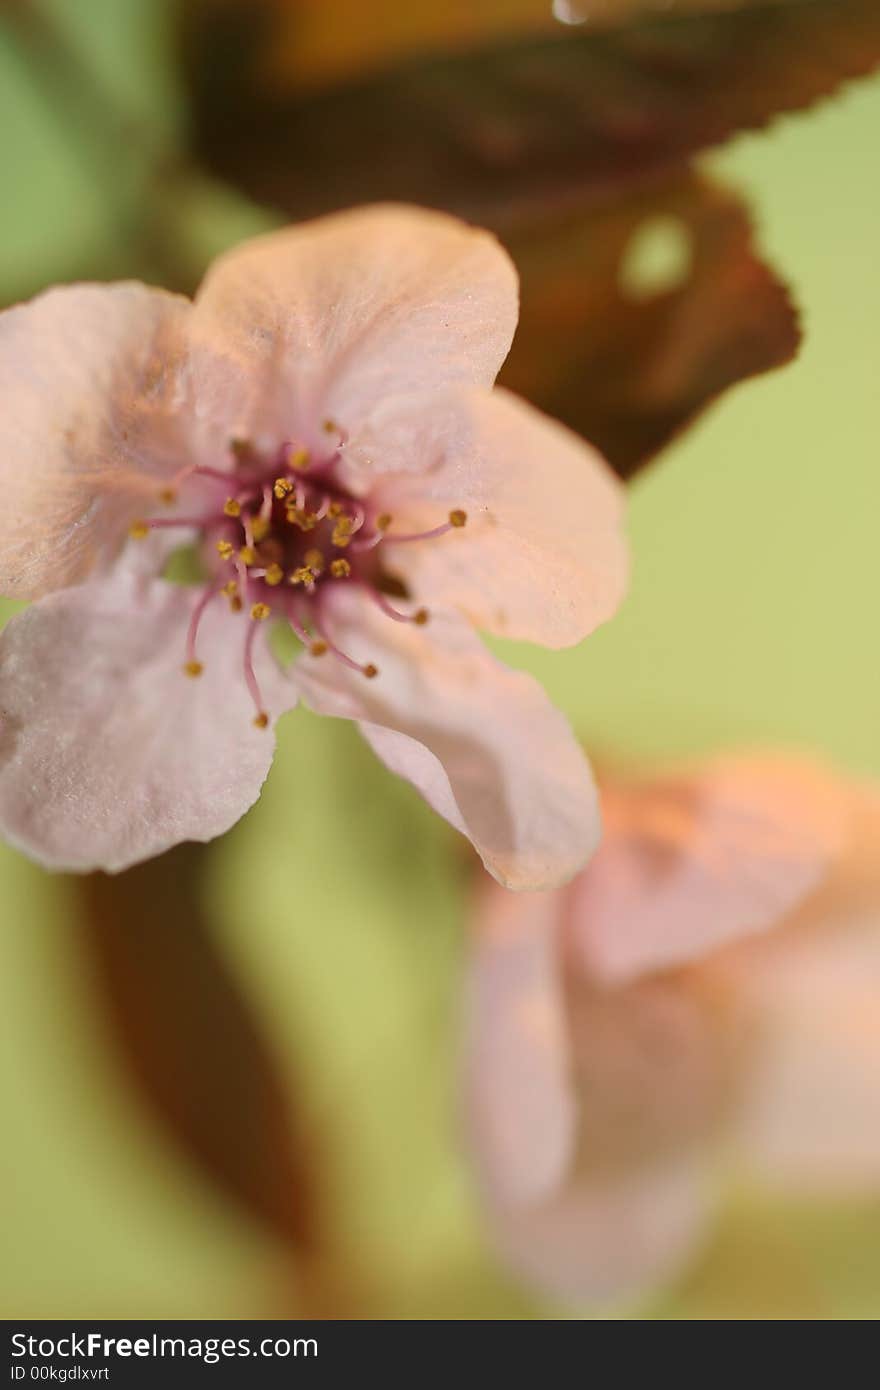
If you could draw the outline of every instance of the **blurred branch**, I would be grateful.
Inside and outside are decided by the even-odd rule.
[[[299,1281],[314,1304],[321,1281],[323,1211],[314,1138],[290,1091],[250,1004],[224,960],[202,906],[202,884],[211,849],[187,843],[161,857],[114,876],[99,874],[67,880],[82,917],[82,943],[93,968],[98,1002],[105,1013],[115,1047],[148,1111],[198,1172],[293,1253]]]

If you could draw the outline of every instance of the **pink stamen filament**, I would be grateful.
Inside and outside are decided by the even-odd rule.
[[[202,617],[206,608],[212,599],[222,592],[210,585],[204,592],[192,612],[187,633],[185,653],[187,663],[193,663],[197,662],[196,653],[196,644],[198,632]]]
[[[380,533],[380,538],[394,544],[420,541],[432,539],[443,535],[456,528],[449,521],[431,529],[416,533],[395,534],[388,532]]]
[[[220,515],[213,516],[187,517],[147,518],[141,524],[151,529],[182,527],[190,527],[201,528],[218,522],[222,519]]]
[[[228,488],[232,482],[237,481],[235,473],[231,471],[226,472],[209,467],[197,467],[188,469],[178,477],[179,482],[190,476],[198,476],[211,478],[223,483]]]
[[[420,621],[416,614],[406,614],[393,607],[387,600],[382,593],[366,584],[367,593],[384,614],[395,621],[403,623],[419,623]]]
[[[364,665],[356,661],[339,648],[328,636],[325,630],[314,623],[314,628],[316,635],[326,646],[328,650],[340,661],[349,668],[364,675],[368,668]]]
[[[292,630],[299,640],[307,647],[311,646],[313,639],[307,631],[291,612],[288,612],[288,621]]]
[[[368,551],[374,548],[387,538],[385,532],[381,531],[377,531],[374,535],[356,540],[352,543],[351,547],[352,551],[359,553]]]
[[[256,621],[250,620],[248,626],[244,649],[243,662],[245,680],[258,716],[264,712],[261,693],[253,665],[253,650],[254,644],[260,624]]]

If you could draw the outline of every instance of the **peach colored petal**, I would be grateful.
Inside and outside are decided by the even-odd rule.
[[[179,371],[188,302],[179,297],[132,283],[109,285],[80,285],[51,291],[0,315],[0,454],[4,511],[0,556],[0,592],[28,599],[78,580],[117,552],[129,520],[145,494],[154,497],[159,481],[179,464],[179,456],[167,450],[167,437],[180,397]]]
[[[489,1221],[500,1254],[521,1277],[544,1292],[570,1301],[609,1301],[649,1294],[678,1275],[697,1254],[710,1231],[714,1195],[706,1166],[696,1157],[686,1154],[600,1177],[574,1177],[547,1203],[493,1211]]]
[[[198,637],[206,670],[200,680],[187,679],[182,670],[186,630],[197,592],[121,570],[112,576],[46,597],[11,620],[0,639],[0,832],[21,850],[50,868],[119,870],[186,840],[207,840],[227,830],[256,799],[271,763],[274,741],[271,731],[253,727],[253,710],[240,668],[246,620],[231,614],[220,600],[207,608]],[[266,652],[259,671],[268,710],[275,716],[295,704],[295,692]]]
[[[352,433],[387,396],[461,381],[491,385],[509,349],[517,318],[517,278],[508,256],[491,235],[441,213],[387,204],[329,216],[250,241],[221,257],[210,269],[196,299],[196,335],[231,352],[264,386],[262,413],[274,429],[312,445],[325,416]]]
[[[505,1260],[528,1281],[557,1296],[598,1299],[637,1294],[674,1275],[705,1237],[712,1199],[711,1165],[715,1139],[729,1089],[725,1041],[700,993],[682,983],[651,981],[622,989],[593,988],[569,972],[561,946],[570,890],[516,897],[491,887],[481,889],[469,987],[465,1061],[466,1133],[494,1242]]]
[[[567,1023],[558,952],[561,892],[512,894],[487,880],[479,901],[479,928],[473,944],[467,992],[464,1082],[465,1126],[481,1183],[490,1193],[494,1204],[529,1204],[557,1188],[572,1158],[576,1120],[575,1096],[571,1085]]]
[[[731,940],[771,928],[819,884],[840,848],[846,822],[846,806],[837,781],[808,763],[782,757],[741,757],[721,759],[688,773],[650,780],[606,784],[603,802],[606,836],[599,851],[575,887],[571,921],[572,938],[589,975],[607,981],[619,981],[703,957]]]
[[[443,393],[390,404],[372,419],[369,431],[351,446],[371,470],[388,472],[370,492],[375,505],[395,518],[388,534],[388,562],[423,603],[457,606],[476,626],[500,635],[560,647],[579,641],[614,613],[626,592],[629,558],[623,531],[624,489],[598,454],[579,437],[506,392],[459,387]],[[392,546],[394,531],[410,533],[434,527],[457,508],[467,512],[467,525],[435,541]]]
[[[754,1180],[789,1192],[849,1196],[875,1195],[880,1185],[880,833],[880,797],[854,797],[854,831],[849,849],[829,884],[771,938],[755,941],[719,961],[717,971],[737,993],[743,1021],[744,1106],[737,1130],[741,1156]]]
[[[413,782],[432,807],[470,838],[490,873],[509,888],[549,888],[570,878],[592,853],[600,832],[591,772],[565,718],[551,706],[537,682],[498,663],[464,624],[438,616],[425,628],[391,622],[360,593],[340,593],[328,619],[333,638],[356,662],[377,664],[379,677],[370,681],[328,656],[300,660],[295,675],[305,701],[318,712],[358,720],[369,743],[389,768]]]

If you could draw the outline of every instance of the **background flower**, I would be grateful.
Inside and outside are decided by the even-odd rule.
[[[499,1247],[521,1274],[558,1295],[599,1300],[653,1291],[694,1259],[708,1239],[725,1177],[740,1170],[787,1193],[876,1196],[880,1175],[880,1114],[874,1097],[880,1035],[872,1020],[880,939],[880,790],[846,786],[797,763],[755,758],[709,763],[703,769],[605,785],[606,838],[591,864],[570,887],[523,903],[484,885],[475,922],[466,1052],[467,1122],[477,1170]]]

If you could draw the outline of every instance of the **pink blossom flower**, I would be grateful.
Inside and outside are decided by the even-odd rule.
[[[600,1299],[648,1291],[679,1271],[711,1233],[711,1218],[729,1177],[800,1195],[877,1195],[880,1183],[880,796],[794,761],[734,757],[670,778],[608,785],[606,837],[590,865],[566,888],[517,898],[486,882],[481,887],[469,996],[466,1083],[468,1137],[494,1238],[503,1256],[523,1277],[556,1296]]]
[[[274,719],[302,697],[315,711],[356,720],[376,753],[473,842],[492,873],[512,887],[544,886],[570,878],[596,845],[598,822],[592,777],[565,721],[530,678],[510,671],[488,654],[471,627],[560,647],[576,642],[612,614],[626,586],[621,487],[589,445],[492,384],[509,347],[517,315],[516,271],[493,237],[438,213],[383,206],[331,217],[249,242],[212,266],[194,301],[133,283],[57,288],[0,316],[0,373],[4,527],[0,553],[0,591],[37,602],[10,622],[0,642],[0,832],[48,867],[118,870],[184,839],[206,840],[228,829],[256,799],[272,760]],[[186,542],[197,549],[204,581],[194,588],[161,577],[170,552]],[[305,650],[286,674],[266,643],[267,618],[288,623]]]

